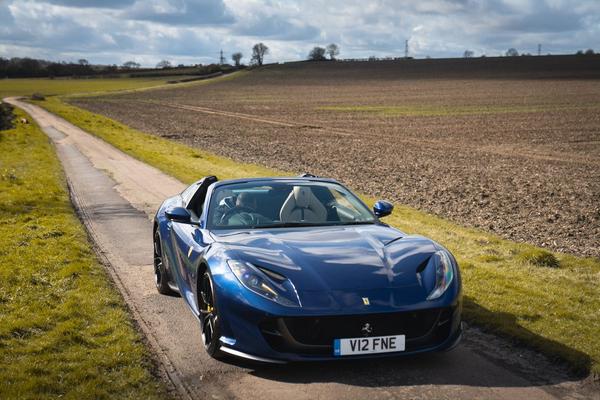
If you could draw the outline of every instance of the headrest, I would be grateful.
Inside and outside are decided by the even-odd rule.
[[[217,201],[220,201],[224,199],[224,198],[233,197],[234,194],[232,190],[230,189],[222,189],[217,191]]]
[[[306,186],[294,186],[293,190],[293,194],[295,199],[296,207],[303,208],[308,208],[310,205],[312,197],[312,192],[310,188]]]

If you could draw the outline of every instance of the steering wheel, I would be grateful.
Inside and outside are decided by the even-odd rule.
[[[240,218],[244,224],[249,225],[255,225],[258,221],[254,214],[255,212],[254,210],[248,207],[242,206],[235,206],[224,213],[220,221],[221,224],[228,224],[230,218],[234,215],[239,214]]]

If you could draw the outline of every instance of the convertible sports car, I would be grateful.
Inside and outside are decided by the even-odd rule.
[[[305,175],[294,178],[259,178],[219,181],[213,175],[199,180],[178,195],[168,199],[160,206],[154,221],[154,263],[156,287],[161,294],[179,293],[200,322],[204,346],[209,355],[217,358],[225,353],[264,362],[281,362],[398,355],[447,350],[456,346],[462,336],[461,319],[462,297],[458,265],[448,250],[431,240],[420,236],[410,236],[381,222],[380,218],[390,214],[394,206],[384,201],[378,201],[371,210],[356,196],[335,180]]]

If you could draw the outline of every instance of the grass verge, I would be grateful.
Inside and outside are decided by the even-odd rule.
[[[510,338],[514,338],[549,355],[567,361],[579,372],[600,374],[600,274],[600,260],[548,252],[530,245],[515,243],[481,231],[462,227],[448,221],[399,204],[386,222],[407,232],[428,236],[448,247],[457,257],[461,266],[464,285],[466,320]],[[255,176],[288,175],[290,174],[255,165],[239,163],[171,141],[138,131],[110,119],[61,102],[57,97],[38,104],[87,131],[103,139],[131,155],[185,182],[191,182],[204,175],[215,174],[222,179]],[[373,199],[365,197],[369,204]]]
[[[0,278],[0,399],[85,398],[164,398],[167,394],[151,373],[152,366],[121,298],[112,285],[88,243],[86,234],[71,205],[62,169],[47,138],[35,124],[17,124],[13,130],[0,131]],[[16,109],[16,117],[25,117],[24,113]]]
[[[181,76],[177,77],[168,76],[148,78],[107,78],[75,79],[65,78],[55,79],[41,78],[19,79],[0,79],[0,99],[9,96],[30,96],[34,93],[39,93],[46,96],[59,95],[71,95],[76,94],[80,97],[103,94],[114,91],[125,92],[134,92],[153,89],[170,88],[178,88],[188,86],[202,85],[230,80],[243,75],[248,72],[242,70],[211,79],[171,84],[166,82],[173,79],[181,79]]]
[[[58,79],[38,78],[10,79],[0,79],[0,99],[7,96],[28,96],[34,93],[39,93],[47,96],[52,95],[61,95],[75,93],[94,93],[127,90],[143,88],[154,86],[165,85],[169,77],[159,77],[157,78],[116,78],[76,79],[62,78]]]

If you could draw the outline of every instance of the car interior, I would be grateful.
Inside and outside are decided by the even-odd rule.
[[[231,228],[239,226],[257,226],[278,223],[297,223],[320,224],[361,221],[373,221],[372,214],[356,201],[348,198],[346,194],[341,191],[336,190],[335,185],[328,186],[304,184],[273,183],[267,185],[246,187],[242,186],[229,188],[225,186],[216,190],[213,194],[212,207],[213,212],[209,216],[212,226],[218,228]]]

